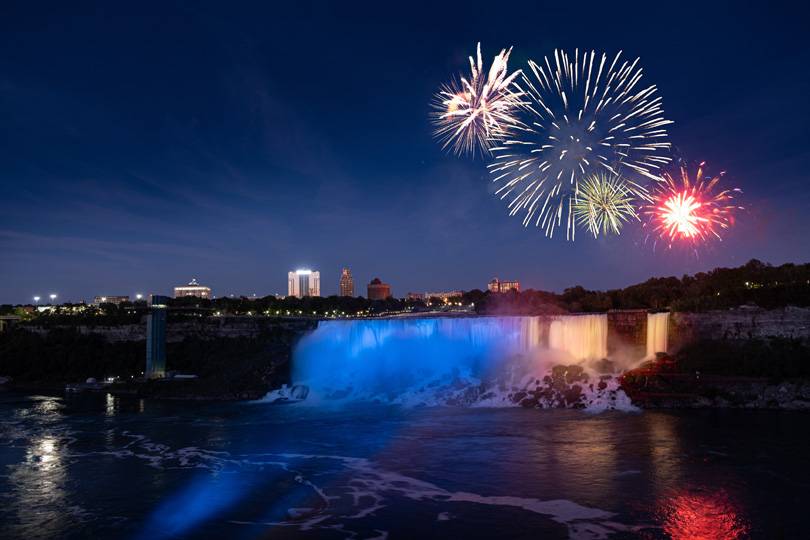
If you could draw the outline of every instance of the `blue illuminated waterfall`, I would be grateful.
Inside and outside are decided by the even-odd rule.
[[[540,326],[537,317],[488,317],[484,318],[418,318],[336,321],[322,321],[314,332],[303,339],[295,350],[293,361],[293,382],[309,385],[314,398],[338,399],[342,398],[377,399],[394,402],[446,400],[454,387],[468,386],[502,374],[518,358],[524,357],[540,343]]]
[[[316,330],[302,339],[293,354],[293,383],[308,385],[311,392],[308,402],[352,400],[371,400],[407,404],[478,403],[526,385],[526,381],[540,379],[549,372],[552,363],[569,363],[602,358],[606,355],[607,325],[605,314],[546,318],[532,317],[406,318],[322,321]]]

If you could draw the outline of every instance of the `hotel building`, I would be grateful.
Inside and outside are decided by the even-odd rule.
[[[390,285],[382,282],[379,278],[375,278],[367,285],[367,298],[370,300],[384,300],[392,296]]]
[[[496,277],[488,283],[488,291],[495,293],[503,293],[507,292],[511,290],[520,291],[520,285],[517,280],[509,281],[501,281]]]
[[[456,291],[430,292],[420,293],[409,292],[406,298],[410,300],[419,300],[428,301],[432,298],[438,298],[443,301],[447,301],[451,298],[463,296],[463,291],[458,290]]]
[[[320,275],[318,271],[312,271],[308,269],[300,269],[288,273],[288,296],[294,296],[300,298],[307,296],[320,296]]]
[[[340,296],[349,297],[354,297],[354,284],[352,275],[350,269],[347,268],[343,268],[341,274],[339,285],[339,292]]]

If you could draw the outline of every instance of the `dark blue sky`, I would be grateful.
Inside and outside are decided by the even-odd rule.
[[[620,287],[657,275],[675,275],[743,263],[753,257],[777,264],[810,260],[810,132],[809,16],[794,3],[748,8],[730,2],[553,4],[431,4],[424,8],[388,5],[306,4],[284,10],[267,1],[253,7],[225,5],[118,13],[103,3],[78,8],[62,2],[19,9],[4,2],[0,15],[0,302],[24,302],[55,290],[63,300],[89,298],[96,294],[164,293],[193,277],[213,287],[215,295],[286,292],[286,271],[305,265],[321,271],[323,294],[335,294],[341,265],[352,267],[359,293],[374,275],[392,284],[395,292],[484,287],[490,277],[517,278],[527,287],[558,290],[578,283],[590,288]],[[655,252],[644,246],[637,226],[618,238],[592,240],[581,234],[575,243],[545,238],[539,229],[524,229],[495,196],[483,162],[444,155],[432,139],[427,106],[436,87],[462,69],[480,39],[488,62],[502,47],[513,45],[512,68],[561,48],[586,48],[641,57],[646,82],[657,84],[673,126],[669,135],[679,154],[727,171],[727,181],[742,188],[747,209],[724,241],[695,257],[683,252]]]

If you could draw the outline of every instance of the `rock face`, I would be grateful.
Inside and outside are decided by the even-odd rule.
[[[178,343],[187,339],[256,338],[266,332],[280,329],[304,332],[313,329],[317,321],[309,319],[297,319],[254,317],[208,317],[190,321],[168,322],[166,339],[167,343]],[[79,325],[66,327],[74,330],[83,335],[99,335],[109,343],[145,341],[146,337],[146,323],[140,324],[127,324],[112,326],[97,326]],[[51,330],[63,327],[45,327],[34,325],[25,325],[25,330],[46,336]]]
[[[120,380],[111,391],[148,397],[184,399],[259,399],[271,388],[290,382],[290,360],[295,342],[318,323],[311,319],[213,318],[169,324],[167,343],[167,368],[173,372],[198,375],[193,380],[141,380],[145,359],[144,325],[121,325],[113,327],[20,327],[23,331],[3,336],[2,349],[4,376],[13,376],[17,385],[44,386],[55,384],[62,386],[92,377],[99,378],[114,377]]]
[[[607,346],[609,355],[621,354],[633,358],[640,358],[644,356],[646,347],[647,325],[648,310],[644,309],[636,310],[611,310],[607,312],[608,324],[608,335]]]
[[[632,407],[628,398],[619,387],[618,379],[611,374],[589,375],[581,365],[558,365],[551,368],[551,373],[541,378],[530,378],[523,387],[508,395],[510,401],[526,408],[565,408],[602,410],[607,409],[628,409]]]
[[[629,371],[621,377],[621,387],[636,406],[643,408],[734,408],[759,409],[810,410],[810,380],[785,381],[776,383],[766,378],[724,376],[709,376],[698,373],[689,374],[681,373],[661,373],[648,368]]]
[[[810,341],[810,309],[806,308],[790,307],[774,310],[744,307],[732,310],[697,313],[673,313],[670,320],[670,350],[677,349],[680,345],[698,340],[735,340],[777,338],[786,338]]]

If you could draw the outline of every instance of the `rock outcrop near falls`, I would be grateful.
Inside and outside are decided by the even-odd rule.
[[[611,374],[591,375],[580,365],[557,365],[552,368],[549,374],[541,378],[532,377],[523,388],[509,395],[510,401],[525,408],[625,409],[630,406],[629,399],[619,387],[618,379]]]

